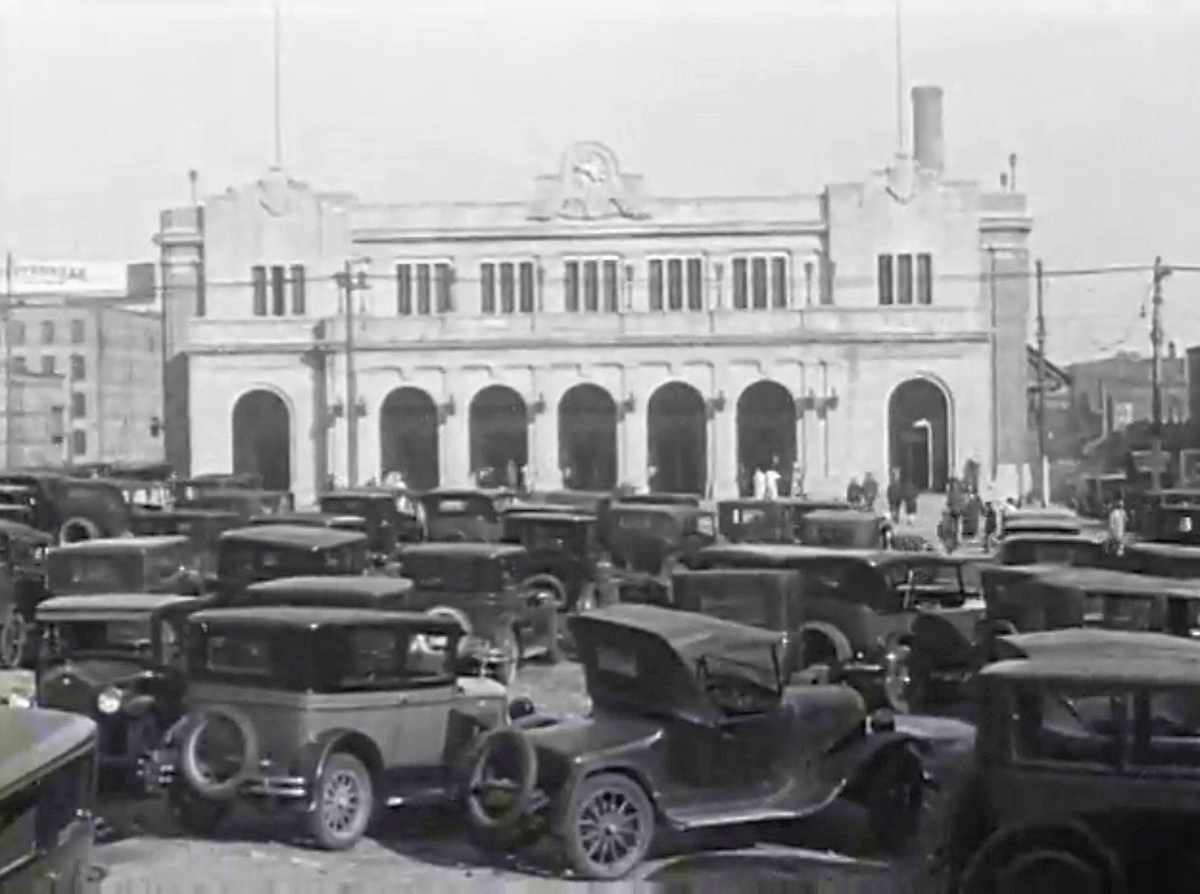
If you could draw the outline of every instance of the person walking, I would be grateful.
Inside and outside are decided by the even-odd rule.
[[[918,510],[918,491],[911,479],[904,479],[902,486],[904,512],[907,523],[911,524],[915,522]]]
[[[1108,542],[1109,548],[1114,555],[1119,555],[1123,552],[1127,526],[1127,517],[1123,500],[1118,498],[1113,504],[1108,516]]]
[[[862,489],[856,477],[852,478],[848,486],[846,494],[846,499],[849,504],[854,507],[858,507],[862,500]]]
[[[886,492],[886,497],[889,514],[895,524],[900,522],[904,496],[900,478],[899,469],[893,468],[891,472],[889,483]]]
[[[780,474],[777,470],[776,466],[778,461],[776,457],[776,461],[764,471],[764,497],[768,500],[776,500],[779,496],[779,488]]]
[[[762,467],[756,467],[752,477],[753,493],[753,498],[757,500],[764,499],[766,490],[766,477]]]
[[[878,497],[879,487],[878,482],[869,470],[864,477],[862,488],[862,497],[865,508],[873,511]]]
[[[801,462],[797,461],[793,466],[790,493],[791,497],[800,497],[804,496],[804,487],[805,467]]]

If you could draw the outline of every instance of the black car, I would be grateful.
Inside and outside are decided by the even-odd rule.
[[[319,510],[326,515],[355,516],[363,519],[371,552],[386,559],[393,559],[400,544],[420,541],[425,537],[417,502],[405,492],[389,488],[356,488],[322,494],[319,499]]]
[[[558,506],[541,506],[519,505],[504,512],[502,540],[522,545],[528,554],[527,572],[553,590],[560,611],[582,611],[617,601],[611,561],[602,543],[600,521],[591,513],[568,510]]]
[[[234,529],[221,534],[218,544],[217,576],[216,587],[219,594],[228,595],[257,582],[292,576],[363,574],[368,567],[367,536],[360,532],[323,527],[267,524]]]

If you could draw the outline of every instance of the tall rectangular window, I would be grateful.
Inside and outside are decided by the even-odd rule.
[[[500,308],[502,313],[513,314],[515,307],[515,278],[514,265],[507,262],[500,264]]]
[[[195,296],[195,316],[203,318],[206,314],[206,277],[203,264],[196,262],[195,267],[196,295]]]
[[[81,392],[72,392],[71,411],[72,418],[78,419],[86,417],[87,411],[86,395]]]
[[[767,269],[766,259],[762,257],[754,257],[752,263],[753,308],[758,309],[765,309],[767,305],[768,292]]]
[[[649,307],[650,311],[663,311],[663,261],[655,259],[649,262],[648,271]]]
[[[304,265],[292,265],[290,270],[291,278],[291,286],[292,314],[302,316],[306,314],[306,274]]]
[[[285,288],[286,284],[285,268],[281,266],[271,266],[271,308],[273,316],[283,316],[286,312]]]
[[[253,314],[257,316],[266,316],[268,307],[267,298],[267,272],[264,266],[252,266]]]
[[[535,285],[534,266],[533,262],[521,262],[519,266],[519,309],[521,313],[533,313],[535,304]]]
[[[688,258],[686,264],[686,283],[687,309],[693,311],[703,310],[704,285],[703,280],[703,260],[699,258]]]
[[[597,261],[585,261],[584,266],[584,307],[586,311],[593,312],[598,311],[599,284],[598,279],[599,273]]]
[[[83,355],[73,354],[70,359],[71,380],[76,381],[83,381],[86,377],[86,360]]]
[[[674,311],[682,310],[683,305],[683,263],[681,259],[673,258],[667,261],[667,309]]]
[[[72,453],[75,458],[81,457],[87,453],[87,435],[85,431],[80,430],[72,431]]]
[[[894,304],[893,271],[893,260],[891,255],[881,253],[878,257],[877,282],[879,305],[887,306]]]
[[[913,258],[911,254],[902,254],[897,256],[896,263],[897,295],[897,303],[901,305],[911,305],[913,301]]]
[[[619,308],[618,294],[619,296],[618,265],[616,260],[605,260],[603,263],[602,278],[603,308],[605,312],[616,313]]]
[[[412,315],[413,310],[413,290],[412,269],[411,265],[401,264],[396,267],[397,281],[397,314],[404,316]]]
[[[422,315],[429,315],[431,311],[431,273],[429,264],[417,264],[416,268],[417,298],[417,314]]]
[[[771,257],[771,305],[775,308],[788,308],[788,295],[787,258],[782,256]]]
[[[435,304],[437,313],[441,314],[453,312],[453,267],[448,263],[442,262],[434,265]]]
[[[731,267],[732,294],[734,309],[746,309],[748,304],[748,266],[746,258],[734,258]]]
[[[566,261],[564,267],[564,307],[567,312],[578,312],[580,303],[580,263],[576,261]]]
[[[927,253],[917,254],[917,303],[923,305],[930,305],[932,301],[932,283],[933,279],[931,254]]]
[[[78,319],[70,321],[70,339],[72,344],[80,344],[85,341],[86,333],[86,325],[84,320]]]
[[[484,263],[480,265],[481,287],[481,312],[485,314],[494,314],[496,310],[496,296],[495,265],[491,263]]]
[[[56,358],[52,355],[41,356],[41,373],[51,375],[56,373]]]

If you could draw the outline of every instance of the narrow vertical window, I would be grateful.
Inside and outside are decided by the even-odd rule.
[[[522,262],[519,267],[519,309],[521,313],[532,313],[534,308],[534,296],[535,292],[534,281],[534,266],[532,262]]]
[[[674,258],[667,261],[667,309],[674,311],[681,310],[683,305],[683,263],[681,259]]]
[[[491,263],[480,264],[481,286],[481,312],[485,314],[494,314],[496,310],[496,298],[495,265]]]
[[[442,314],[453,312],[453,283],[454,275],[452,266],[448,263],[443,262],[434,265],[435,305],[437,313]]]
[[[733,298],[733,306],[737,309],[746,309],[748,301],[748,277],[747,262],[745,258],[734,258],[732,262],[732,269],[731,274]]]
[[[267,316],[267,275],[265,266],[253,266],[252,271],[253,305],[253,315],[258,316]]]
[[[576,313],[579,309],[579,300],[580,280],[579,261],[566,261],[564,268],[564,306],[566,311]]]
[[[431,274],[430,265],[426,263],[417,264],[417,313],[421,315],[429,315],[431,311]]]
[[[663,311],[663,262],[659,260],[650,260],[648,268],[649,307],[650,311]]]
[[[619,302],[618,297],[619,292],[618,277],[618,263],[614,260],[604,260],[603,265],[602,278],[603,308],[605,312],[614,313],[618,311]]]
[[[893,280],[893,261],[891,255],[881,254],[878,258],[878,292],[879,304],[883,306],[892,305],[894,301]]]
[[[306,314],[306,280],[305,267],[301,265],[292,265],[291,270],[291,285],[292,311],[294,315],[302,316]]]
[[[196,293],[195,298],[195,316],[203,318],[206,314],[206,280],[204,268],[201,263],[195,263],[195,270]]]
[[[512,263],[505,262],[500,265],[500,308],[502,314],[513,314],[515,307],[515,284],[514,267]]]
[[[273,316],[283,316],[286,312],[286,283],[285,268],[281,266],[271,266],[271,310]]]
[[[771,303],[773,308],[788,308],[788,295],[787,258],[780,256],[771,258]]]
[[[598,311],[598,296],[599,292],[598,275],[598,264],[594,261],[586,261],[584,265],[584,305],[586,311],[593,312]]]
[[[703,260],[699,258],[691,258],[687,260],[686,273],[687,308],[692,311],[703,310],[704,293],[703,274]]]
[[[933,279],[932,268],[932,256],[927,253],[917,254],[917,304],[930,305],[932,301],[932,283]]]
[[[411,315],[413,310],[413,294],[412,267],[408,264],[401,264],[396,267],[397,279],[397,314],[404,316]]]
[[[768,290],[767,273],[767,262],[765,257],[754,257],[752,263],[753,305],[755,309],[765,309],[767,305]]]
[[[911,305],[913,301],[913,258],[911,254],[903,254],[896,257],[897,303],[901,305]]]

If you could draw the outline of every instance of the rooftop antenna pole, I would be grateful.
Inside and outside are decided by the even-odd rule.
[[[281,20],[281,0],[274,0],[273,5],[274,29],[273,55],[274,73],[273,107],[274,119],[274,166],[278,169],[282,168],[281,82],[281,39],[282,35]]]
[[[903,67],[902,20],[901,0],[895,0],[895,34],[896,96],[897,136],[899,154],[903,155],[906,150],[905,100],[905,85]]]

